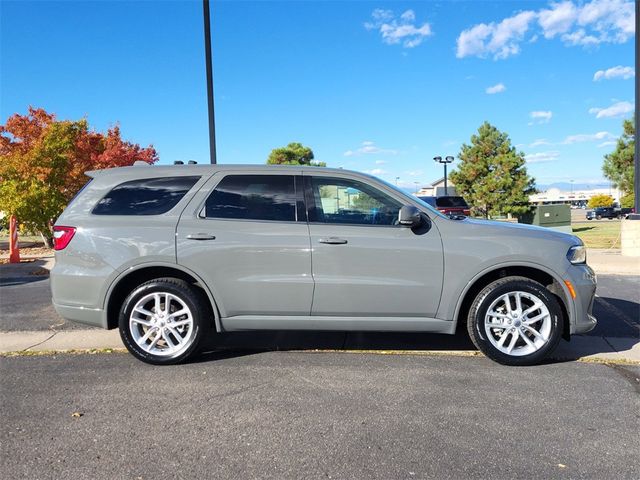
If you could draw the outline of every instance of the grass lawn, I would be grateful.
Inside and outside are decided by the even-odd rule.
[[[581,238],[585,245],[589,248],[620,248],[620,239],[621,221],[617,220],[604,220],[602,221],[594,221],[591,223],[581,223],[573,226],[573,234]]]

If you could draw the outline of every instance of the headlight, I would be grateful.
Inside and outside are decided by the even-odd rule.
[[[578,245],[570,248],[567,254],[567,258],[571,264],[582,264],[586,263],[586,248],[582,245]]]

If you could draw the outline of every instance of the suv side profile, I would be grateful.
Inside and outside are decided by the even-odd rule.
[[[596,286],[595,274],[586,264],[585,248],[577,237],[533,226],[445,216],[421,200],[369,175],[338,169],[290,166],[188,165],[180,166],[133,166],[86,173],[92,179],[61,214],[54,227],[56,263],[50,275],[54,309],[64,318],[109,329],[118,327],[126,348],[139,359],[152,364],[174,364],[196,355],[205,338],[222,331],[271,330],[413,331],[454,334],[459,323],[465,325],[474,344],[491,359],[509,365],[535,364],[547,356],[563,337],[592,330],[597,322],[591,313]]]

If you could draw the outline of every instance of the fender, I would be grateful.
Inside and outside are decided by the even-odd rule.
[[[470,281],[466,284],[459,297],[455,307],[453,320],[454,324],[454,332],[457,327],[458,319],[463,302],[468,292],[478,279],[487,274],[494,271],[509,267],[527,267],[536,269],[544,272],[551,276],[561,287],[563,292],[570,324],[575,323],[575,311],[574,302],[567,287],[562,278],[557,272],[543,265],[534,262],[520,261],[510,261],[492,265],[485,268],[474,275]]]
[[[110,283],[106,293],[103,297],[104,326],[107,324],[107,308],[109,300],[117,284],[124,278],[133,272],[147,268],[160,267],[170,268],[181,271],[186,274],[192,277],[198,282],[205,292],[212,307],[214,314],[214,321],[216,332],[222,332],[219,310],[216,301],[209,287],[200,276],[191,270],[178,264],[169,262],[156,262],[158,261],[136,264],[118,272],[117,276]]]

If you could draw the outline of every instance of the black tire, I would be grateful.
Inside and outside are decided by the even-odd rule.
[[[539,363],[555,349],[562,335],[564,319],[561,308],[556,297],[541,284],[528,278],[512,276],[500,279],[493,282],[479,292],[470,308],[467,320],[467,328],[471,339],[476,347],[489,358],[504,365],[518,366],[533,365]],[[550,323],[550,329],[547,341],[537,350],[532,353],[520,356],[506,354],[498,349],[487,337],[484,320],[488,310],[492,303],[507,293],[518,291],[532,294],[540,300],[549,311]],[[518,339],[519,344],[524,341]]]
[[[602,216],[600,215],[596,215],[596,219],[599,220],[603,219],[602,218]]]
[[[119,315],[119,327],[120,335],[125,346],[130,353],[143,362],[156,365],[168,365],[184,362],[198,353],[203,339],[206,335],[212,314],[205,295],[181,279],[167,277],[150,280],[136,287],[127,297],[123,303]],[[137,303],[145,297],[156,292],[164,292],[176,297],[190,310],[192,321],[192,331],[189,335],[184,347],[175,354],[157,355],[149,352],[140,347],[136,341],[130,326],[130,318],[133,310]],[[175,340],[174,336],[170,337]]]

